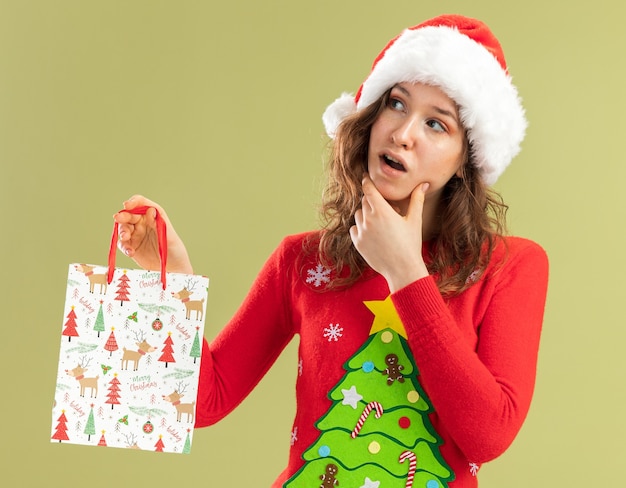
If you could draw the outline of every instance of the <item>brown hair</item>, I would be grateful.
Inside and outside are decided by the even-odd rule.
[[[439,215],[440,227],[430,243],[430,256],[425,256],[429,272],[436,277],[441,294],[452,295],[460,293],[470,285],[470,277],[476,279],[490,259],[498,237],[504,234],[507,207],[499,195],[488,187],[481,179],[478,169],[472,163],[472,151],[466,141],[467,163],[463,165],[461,176],[455,176],[445,185],[440,202]],[[354,246],[350,237],[349,230],[354,223],[354,216],[361,203],[361,182],[367,167],[367,156],[371,126],[389,102],[389,90],[375,102],[366,108],[344,119],[338,128],[334,142],[331,146],[328,164],[328,178],[321,205],[322,227],[317,246],[323,264],[333,268],[340,276],[332,282],[332,288],[350,285],[359,279],[368,266]]]

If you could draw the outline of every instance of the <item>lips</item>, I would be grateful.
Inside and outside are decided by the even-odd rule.
[[[382,159],[385,164],[398,171],[406,172],[406,169],[401,161],[387,154],[383,154]]]

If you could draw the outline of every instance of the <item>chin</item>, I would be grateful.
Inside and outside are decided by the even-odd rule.
[[[375,181],[374,183],[376,187],[386,201],[390,203],[397,204],[407,201],[410,199],[411,194],[407,192],[401,192],[394,188],[385,188],[385,184],[378,186]]]

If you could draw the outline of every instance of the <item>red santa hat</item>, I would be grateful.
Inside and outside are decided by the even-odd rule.
[[[489,185],[493,184],[520,150],[520,146],[525,134],[527,123],[522,105],[516,88],[512,83],[500,43],[487,26],[482,21],[458,15],[443,15],[404,30],[400,35],[390,41],[374,61],[370,74],[360,87],[355,95],[344,93],[327,108],[323,115],[323,121],[328,135],[333,139],[340,123],[348,116],[368,106],[394,85],[401,82],[420,82],[440,87],[449,97],[457,103],[462,124],[467,131],[473,154],[472,163],[478,167],[482,179]]]

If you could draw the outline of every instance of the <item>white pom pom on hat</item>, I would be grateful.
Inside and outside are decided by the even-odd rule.
[[[366,107],[375,101],[394,85],[401,82],[420,82],[440,87],[459,107],[459,114],[472,148],[473,164],[477,166],[484,182],[490,186],[495,182],[519,151],[527,126],[524,110],[516,88],[512,83],[500,43],[487,26],[482,21],[458,15],[442,15],[405,30],[387,44],[374,61],[371,72],[354,96],[345,93],[328,106],[322,118],[328,135],[333,139],[341,122],[348,116]]]

